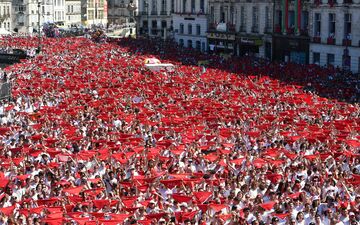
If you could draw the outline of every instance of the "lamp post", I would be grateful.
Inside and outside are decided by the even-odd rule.
[[[40,17],[40,13],[41,3],[42,2],[38,1],[38,6],[37,4],[38,8],[38,53],[40,53],[41,49],[41,30]]]

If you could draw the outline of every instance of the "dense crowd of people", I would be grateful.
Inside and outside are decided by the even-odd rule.
[[[145,40],[123,39],[118,43],[96,43],[84,38],[44,38],[40,54],[4,69],[13,85],[12,98],[3,101],[0,107],[0,224],[80,224],[131,224],[264,225],[358,225],[360,205],[360,129],[359,84],[354,74],[346,76],[335,69],[275,63],[247,58],[225,60],[217,56],[202,54],[188,49],[184,50],[169,42],[158,43]],[[144,59],[153,57],[175,65],[175,71],[152,72],[144,67]],[[14,38],[4,37],[0,44],[24,49],[37,47],[37,38]],[[210,61],[206,69],[196,64],[203,60]]]

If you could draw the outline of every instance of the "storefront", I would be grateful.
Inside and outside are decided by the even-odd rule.
[[[237,55],[242,56],[246,55],[255,56],[259,56],[259,52],[260,46],[264,45],[263,44],[263,41],[261,37],[243,36],[239,36],[237,39],[238,47],[238,51]]]
[[[310,40],[308,37],[298,36],[287,36],[279,35],[277,36],[273,36],[273,60],[278,61],[292,62],[302,64],[308,64],[309,62],[309,46]]]
[[[236,37],[234,33],[226,32],[209,32],[208,31],[207,36],[209,47],[209,52],[218,54],[219,53],[225,53],[234,54],[235,52]]]

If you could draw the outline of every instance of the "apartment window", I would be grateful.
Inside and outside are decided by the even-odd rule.
[[[167,28],[167,21],[163,20],[161,23],[161,27],[163,28]]]
[[[194,13],[195,13],[195,0],[191,0],[191,12]]]
[[[223,8],[221,5],[220,9],[220,13],[221,17],[220,20],[221,22],[225,22],[225,13]]]
[[[215,22],[214,13],[214,8],[212,5],[210,8],[210,19],[213,24]]]
[[[180,34],[183,34],[184,32],[184,24],[180,24],[179,30]]]
[[[201,51],[201,42],[200,41],[196,41],[196,49],[199,51]]]
[[[192,44],[192,40],[188,40],[188,46],[186,47],[190,48],[193,48]]]
[[[152,13],[156,13],[157,11],[157,0],[153,0],[152,3]]]
[[[171,0],[171,12],[173,13],[174,12],[175,4],[175,0]]]
[[[157,21],[156,20],[152,20],[152,28],[157,28]]]
[[[329,36],[334,36],[335,34],[336,18],[334,13],[329,13]]]
[[[245,7],[243,6],[241,6],[241,16],[240,14],[241,20],[241,27],[244,28],[245,28],[246,24],[246,22],[245,17],[246,19],[245,14]]]
[[[334,54],[327,54],[327,65],[334,65],[335,59],[335,58]]]
[[[271,26],[271,22],[270,11],[268,6],[266,6],[265,9],[265,26],[266,28],[270,28]]]
[[[200,0],[200,12],[203,13],[205,12],[205,1],[204,0]]]
[[[146,12],[148,11],[148,5],[147,1],[144,0],[143,3],[143,11]]]
[[[183,4],[182,11],[184,13],[186,13],[186,0],[183,0]]]
[[[253,13],[252,20],[253,31],[251,32],[257,33],[258,31],[258,7],[254,6],[252,10]]]
[[[196,26],[196,35],[201,35],[201,27],[198,23]]]
[[[231,24],[235,24],[234,19],[234,7],[231,6],[230,9],[230,22]]]
[[[313,52],[313,64],[318,64],[319,66],[320,62],[320,53],[318,52]]]
[[[184,45],[184,40],[183,39],[179,39],[179,44],[182,48]]]
[[[315,13],[314,20],[315,18],[314,25],[314,36],[319,37],[321,33],[321,14],[319,13]]]
[[[192,25],[190,24],[188,24],[188,34],[191,35],[192,33]]]
[[[104,18],[103,14],[103,10],[99,10],[98,13],[98,17],[99,19],[103,19]]]
[[[351,37],[352,20],[352,15],[347,13],[346,15],[345,13],[344,22],[345,22],[344,27],[344,35],[345,39],[349,39],[350,41]]]
[[[166,4],[166,0],[162,0],[162,4],[161,9],[162,12],[166,12],[167,11],[166,8],[167,7]]]

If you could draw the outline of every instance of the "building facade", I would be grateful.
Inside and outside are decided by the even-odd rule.
[[[81,24],[81,0],[65,0],[66,15],[65,18],[65,25],[69,27],[73,26],[77,26]]]
[[[173,37],[173,25],[172,14],[175,9],[175,0],[139,0],[138,4],[139,10],[137,20],[137,25],[138,35],[146,37],[159,37],[164,39]]]
[[[311,9],[311,2],[307,1],[297,0],[292,1],[286,0],[275,0],[274,15],[273,49],[272,59],[276,61],[281,61],[305,64],[309,63],[309,46],[310,42],[309,31],[309,16]]]
[[[208,46],[207,41],[208,14],[206,12],[208,11],[207,6],[208,0],[175,0],[175,10],[173,14],[174,38],[177,43],[181,46],[189,48],[195,48],[200,51],[206,51]]]
[[[310,63],[318,64],[322,66],[332,66],[339,67],[346,70],[350,70],[354,72],[360,72],[360,12],[360,0],[323,0],[313,2],[310,18],[310,32],[311,36],[310,51]]]
[[[137,13],[137,9],[138,9],[137,5],[137,1],[129,0],[109,0],[108,3],[108,21],[109,25],[120,25],[132,23],[135,23],[135,16]]]
[[[13,0],[12,5],[13,3],[13,16],[12,18],[13,30],[18,32],[31,33],[38,30],[40,24],[40,28],[44,23],[54,22],[54,18],[53,1],[51,0],[43,0],[39,1],[29,0]]]
[[[64,24],[65,20],[66,9],[65,6],[65,0],[53,0],[54,5],[53,6],[53,16],[54,14],[53,22]]]
[[[89,27],[94,25],[99,26],[99,25],[105,27],[107,26],[107,0],[81,0],[81,22],[83,26]]]
[[[260,57],[266,57],[271,58],[272,45],[273,15],[273,1],[269,0],[259,1],[237,0],[239,1],[232,0],[228,1],[218,0],[210,0],[209,5],[209,23],[208,32],[209,52],[225,52],[240,56],[247,55],[252,55]]]
[[[4,29],[8,31],[12,31],[12,17],[13,13],[12,8],[12,1],[10,0],[0,0],[0,29]]]

